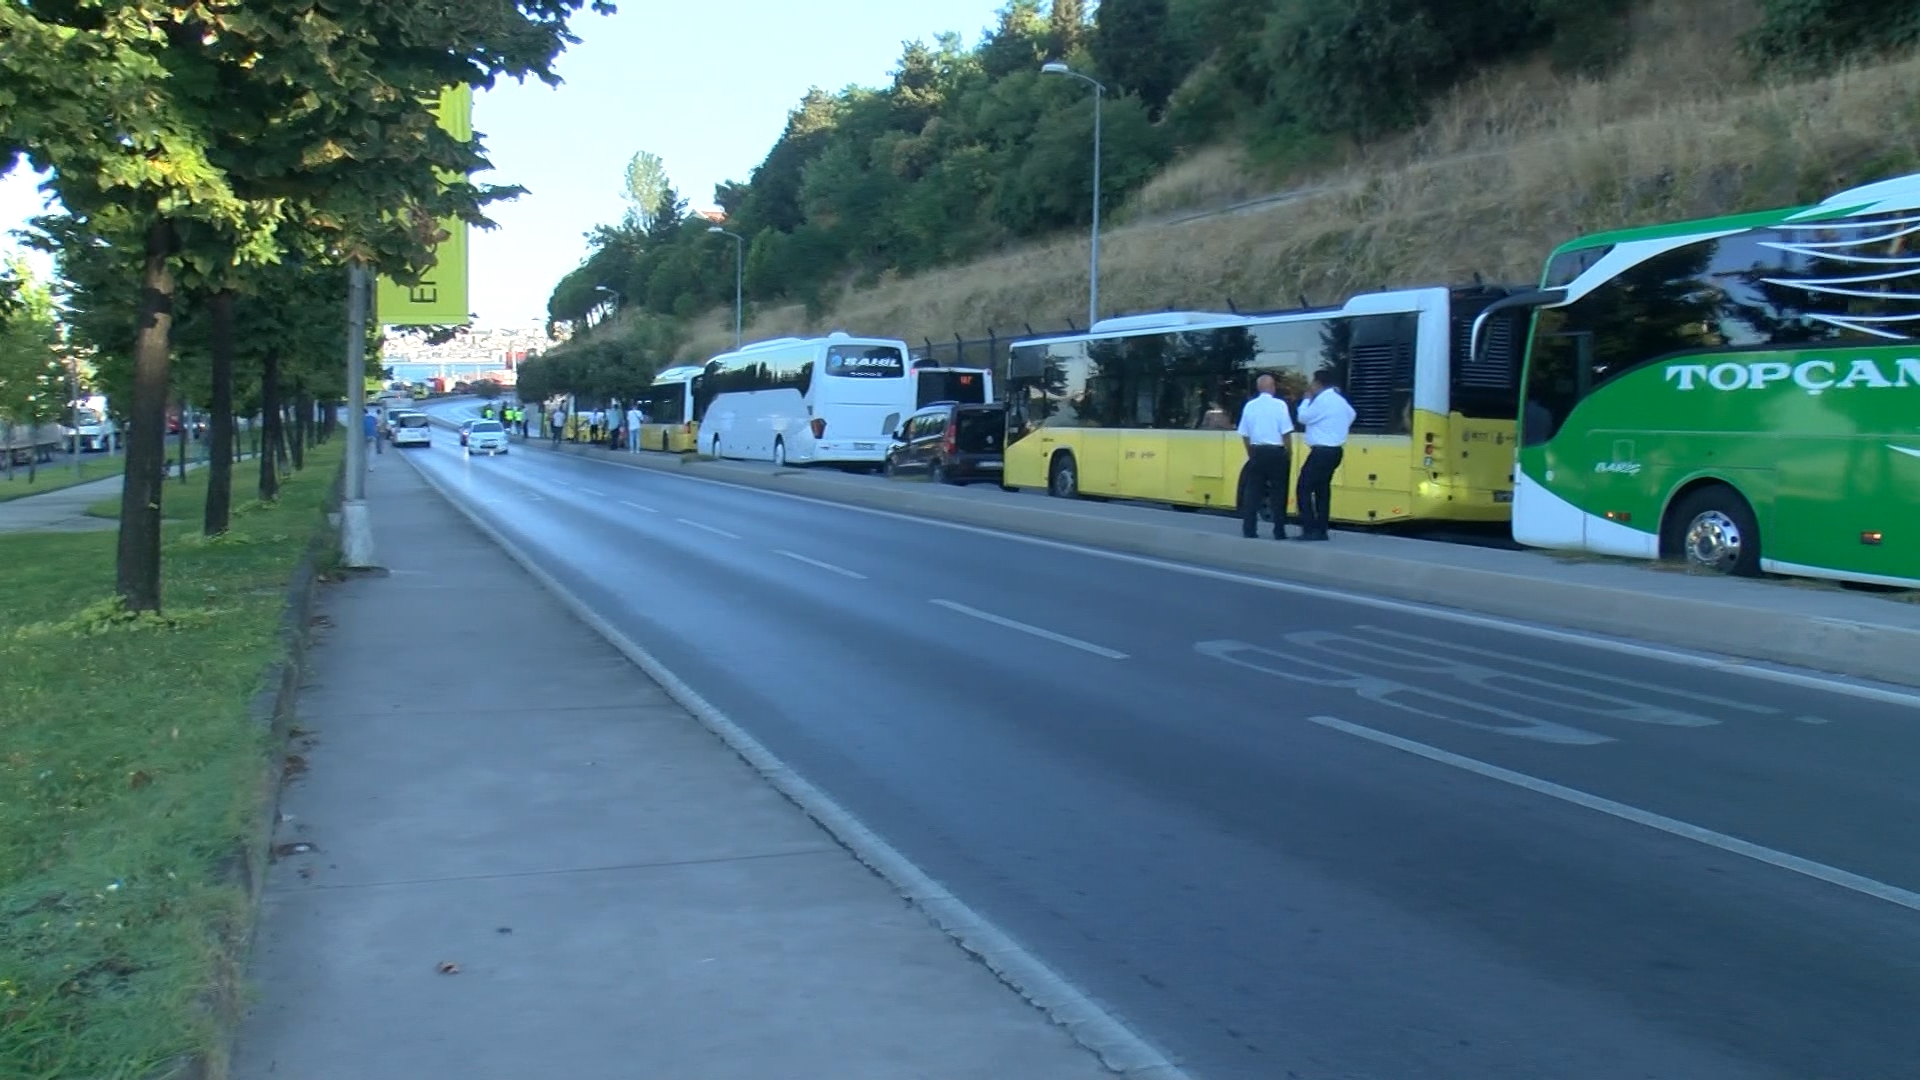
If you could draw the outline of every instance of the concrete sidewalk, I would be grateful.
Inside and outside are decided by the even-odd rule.
[[[374,470],[367,492],[387,577],[358,578],[327,589],[298,715],[305,769],[286,791],[253,963],[259,1001],[242,1027],[233,1074],[241,1080],[513,1080],[549,1076],[580,1080],[862,1080],[1071,1080],[1112,1074],[902,900],[464,520],[410,468]]]
[[[120,492],[123,476],[116,475],[105,478],[14,499],[0,504],[0,533],[37,531],[74,532],[117,530],[118,520],[87,516],[87,506]]]

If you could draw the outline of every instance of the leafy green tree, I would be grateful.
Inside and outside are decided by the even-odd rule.
[[[1050,8],[1048,22],[1048,55],[1056,59],[1072,55],[1084,46],[1087,30],[1086,6],[1083,0],[1053,0]]]
[[[1177,58],[1167,46],[1173,35],[1167,0],[1102,0],[1095,12],[1091,51],[1100,70],[1123,90],[1137,94],[1146,105],[1151,116],[1158,117],[1184,73],[1177,68]]]
[[[6,282],[6,303],[0,307],[0,433],[24,439],[31,447],[39,428],[61,417],[68,390],[68,373],[60,355],[60,337],[51,293],[45,283],[36,281],[24,261],[15,258],[0,270],[0,281]],[[11,477],[15,459],[6,436],[0,436],[0,453],[4,453],[6,470]],[[27,454],[30,483],[37,473],[38,453]]]
[[[171,4],[153,0],[49,0],[45,3],[0,5],[0,148],[9,164],[17,151],[51,172],[61,200],[96,238],[139,253],[139,314],[135,320],[127,466],[116,573],[118,593],[130,610],[158,609],[160,510],[171,335],[178,282],[206,280],[218,291],[228,270],[278,258],[283,220],[330,235],[332,257],[369,262],[407,281],[429,267],[440,221],[452,215],[483,224],[482,206],[512,190],[478,187],[461,178],[486,165],[478,144],[458,141],[437,126],[428,104],[448,84],[488,85],[501,74],[554,81],[551,61],[571,41],[566,22],[584,0],[517,0],[455,9],[431,0],[398,0],[337,13],[318,34],[311,4],[300,0],[256,0],[245,5]]]
[[[626,166],[622,195],[628,201],[627,223],[643,233],[651,226],[670,185],[663,160],[656,154],[644,150],[635,153]]]

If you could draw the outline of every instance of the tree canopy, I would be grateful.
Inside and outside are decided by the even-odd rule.
[[[99,352],[109,382],[126,373],[116,403],[129,428],[116,582],[123,602],[136,611],[159,607],[160,503],[166,406],[192,385],[190,364],[174,370],[174,346],[197,302],[208,312],[208,399],[231,402],[236,317],[320,330],[318,340],[331,338],[343,297],[321,298],[353,263],[411,282],[428,270],[448,218],[485,226],[485,206],[518,190],[474,183],[467,177],[488,168],[482,137],[458,138],[437,124],[434,107],[447,87],[491,85],[500,76],[556,82],[552,63],[573,38],[567,22],[584,8],[611,12],[605,0],[502,0],[478,5],[412,0],[317,8],[308,0],[250,0],[184,4],[152,0],[13,0],[0,6],[0,170],[22,156],[46,172],[67,213],[43,223],[42,243],[60,256],[82,340]],[[296,332],[267,339],[261,394],[274,425],[282,353],[304,353],[311,342]],[[325,391],[326,379],[294,370],[296,396]],[[223,485],[228,475],[217,454],[208,482]]]

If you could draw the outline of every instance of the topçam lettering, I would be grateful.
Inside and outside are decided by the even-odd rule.
[[[1818,395],[1830,390],[1920,388],[1920,358],[1905,358],[1892,361],[1892,374],[1879,362],[1866,357],[1850,360],[1809,359],[1795,364],[1774,360],[1740,362],[1668,364],[1664,372],[1665,380],[1683,392],[1706,388],[1718,391],[1763,390],[1778,383],[1791,383],[1809,395]]]

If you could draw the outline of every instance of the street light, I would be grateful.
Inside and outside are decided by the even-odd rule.
[[[593,292],[600,293],[605,293],[609,295],[613,298],[614,304],[616,311],[624,302],[624,297],[618,291],[603,285],[596,285]]]
[[[742,289],[744,254],[744,238],[719,226],[713,226],[708,229],[709,234],[725,235],[736,240],[736,287],[735,310],[735,350],[741,347],[742,326]]]
[[[1089,304],[1088,325],[1090,329],[1098,319],[1099,302],[1098,291],[1101,184],[1101,122],[1104,85],[1091,77],[1076,71],[1062,61],[1052,61],[1042,65],[1042,74],[1063,75],[1078,79],[1093,87],[1095,93],[1093,155],[1093,197],[1089,286]]]

